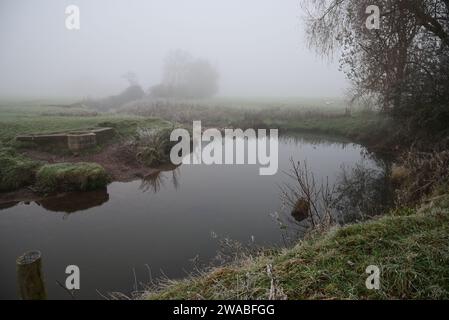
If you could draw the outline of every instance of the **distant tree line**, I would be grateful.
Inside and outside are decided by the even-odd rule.
[[[102,111],[106,111],[119,108],[129,102],[139,100],[146,97],[151,98],[198,99],[211,97],[218,92],[218,71],[206,59],[194,58],[187,52],[180,50],[176,50],[169,53],[165,61],[163,71],[163,76],[160,84],[155,85],[149,88],[148,92],[144,91],[139,83],[137,75],[130,71],[121,76],[130,83],[127,88],[119,94],[100,99],[85,99],[83,103]]]
[[[129,84],[131,85],[121,92],[121,93],[100,99],[84,99],[83,104],[87,105],[101,111],[108,111],[112,109],[116,109],[129,102],[139,100],[145,97],[145,93],[141,86],[137,84]]]
[[[406,123],[408,127],[439,131],[447,129],[449,121],[449,0],[303,0],[302,4],[306,9],[307,15],[306,20],[309,44],[321,54],[331,56],[337,52],[340,54],[340,65],[354,86],[354,98],[368,98],[375,101],[382,111],[398,120]],[[367,9],[371,4],[380,8],[380,29],[370,29],[366,27]]]
[[[163,78],[161,83],[150,88],[150,95],[157,98],[205,98],[210,97],[216,94],[218,90],[218,81],[219,75],[217,70],[212,66],[210,62],[204,59],[195,58],[187,52],[180,50],[176,50],[168,54],[165,61],[163,72]]]

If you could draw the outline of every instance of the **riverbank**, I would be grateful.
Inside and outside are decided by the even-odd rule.
[[[212,269],[184,280],[167,280],[141,295],[141,299],[386,299],[449,299],[449,293],[449,196],[449,192],[436,198],[425,201],[415,208],[404,207],[390,212],[376,219],[343,227],[335,227],[324,233],[317,233],[300,242],[292,248],[250,255],[228,266]],[[365,271],[370,264],[380,268],[380,290],[368,290],[365,284],[368,275]]]
[[[104,188],[108,182],[117,181],[129,181],[155,173],[157,169],[145,166],[126,154],[124,144],[135,136],[140,129],[151,130],[163,130],[174,126],[170,122],[155,118],[130,115],[120,115],[95,112],[84,107],[71,108],[42,105],[36,102],[22,103],[0,105],[0,203],[14,201],[21,201],[26,198],[32,199],[41,198],[43,194],[58,192],[90,190],[95,187]],[[113,128],[114,135],[108,141],[79,152],[73,152],[65,148],[54,146],[39,146],[15,140],[17,135],[30,134],[44,134],[74,130],[82,130],[106,127]],[[65,183],[70,179],[78,183]],[[52,181],[50,190],[49,181]]]
[[[132,102],[119,109],[119,113],[143,116],[154,116],[181,123],[186,126],[191,126],[192,122],[200,119],[205,127],[224,128],[275,128],[282,132],[297,132],[322,134],[343,137],[366,146],[372,151],[393,154],[405,145],[409,145],[411,141],[404,141],[408,136],[399,134],[399,130],[392,124],[392,120],[372,110],[365,109],[359,106],[349,107],[347,102],[342,99],[301,99],[255,100],[233,99],[227,100],[214,99],[206,101],[191,101],[145,100]]]
[[[294,119],[286,121],[268,121],[268,126],[278,127],[283,129],[280,131],[291,132],[316,133],[325,135],[338,136],[346,138],[363,145],[372,151],[391,154],[396,154],[401,146],[401,142],[397,136],[394,136],[390,128],[391,120],[376,113],[372,112],[355,112],[354,114],[338,117],[333,117],[329,118],[325,117],[305,118],[298,121]]]

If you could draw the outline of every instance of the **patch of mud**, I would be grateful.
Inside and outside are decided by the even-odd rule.
[[[44,151],[34,150],[29,150],[25,152],[25,155],[35,160],[38,160],[50,163],[57,163],[68,162],[72,163],[83,162],[90,162],[97,163],[103,166],[110,176],[113,181],[126,182],[132,181],[145,176],[153,174],[160,170],[156,168],[149,168],[138,163],[137,160],[125,153],[123,145],[119,144],[111,144],[104,147],[100,151],[93,153],[58,155]]]

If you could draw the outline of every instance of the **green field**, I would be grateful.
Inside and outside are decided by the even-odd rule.
[[[172,124],[158,119],[132,115],[105,113],[97,113],[93,116],[89,110],[80,108],[74,109],[59,107],[46,106],[36,102],[28,103],[6,103],[4,102],[0,104],[0,143],[7,145],[14,145],[14,140],[17,135],[35,133],[48,133],[71,130],[84,129],[101,126],[113,126],[117,129],[119,133],[125,135],[134,132],[137,127],[167,127]]]
[[[190,111],[186,117],[188,121],[199,120],[208,121],[210,117],[214,117],[213,122],[217,125],[224,125],[231,124],[235,126],[255,124],[262,124],[283,130],[314,131],[348,136],[362,131],[367,127],[376,126],[381,119],[373,112],[361,112],[357,108],[349,118],[344,116],[347,105],[342,99],[282,98],[215,98],[206,100],[176,101],[172,107],[167,107],[165,112],[155,112],[157,117],[173,122],[179,114],[178,110],[186,109]],[[77,100],[58,99],[42,100],[20,101],[16,100],[0,101],[0,143],[9,144],[18,134],[39,133],[48,133],[66,130],[83,129],[106,124],[115,124],[126,135],[128,123],[131,131],[135,125],[150,126],[168,126],[166,122],[146,116],[144,106],[141,112],[128,112],[126,108],[117,112],[103,113],[87,108],[72,108],[58,107],[53,105],[75,102]]]

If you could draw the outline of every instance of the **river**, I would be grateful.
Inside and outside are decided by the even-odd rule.
[[[126,183],[113,182],[106,190],[82,194],[73,194],[40,202],[18,203],[0,210],[0,299],[18,299],[16,283],[15,259],[26,251],[34,249],[42,251],[43,265],[49,297],[55,299],[69,299],[70,295],[56,282],[65,283],[65,268],[69,265],[76,265],[80,268],[81,288],[75,295],[80,299],[101,298],[98,292],[119,291],[129,295],[135,289],[135,284],[146,283],[161,276],[177,278],[182,277],[192,270],[192,260],[207,262],[214,257],[219,247],[220,240],[226,237],[247,244],[262,246],[282,246],[281,230],[272,215],[281,209],[279,185],[291,181],[284,172],[290,169],[290,159],[306,161],[317,179],[328,179],[331,184],[335,182],[343,166],[350,168],[359,163],[381,170],[381,166],[368,154],[363,146],[331,137],[299,134],[280,137],[279,148],[279,170],[275,176],[259,176],[258,166],[250,165],[183,165],[171,171],[165,171],[144,181],[140,180]]]

